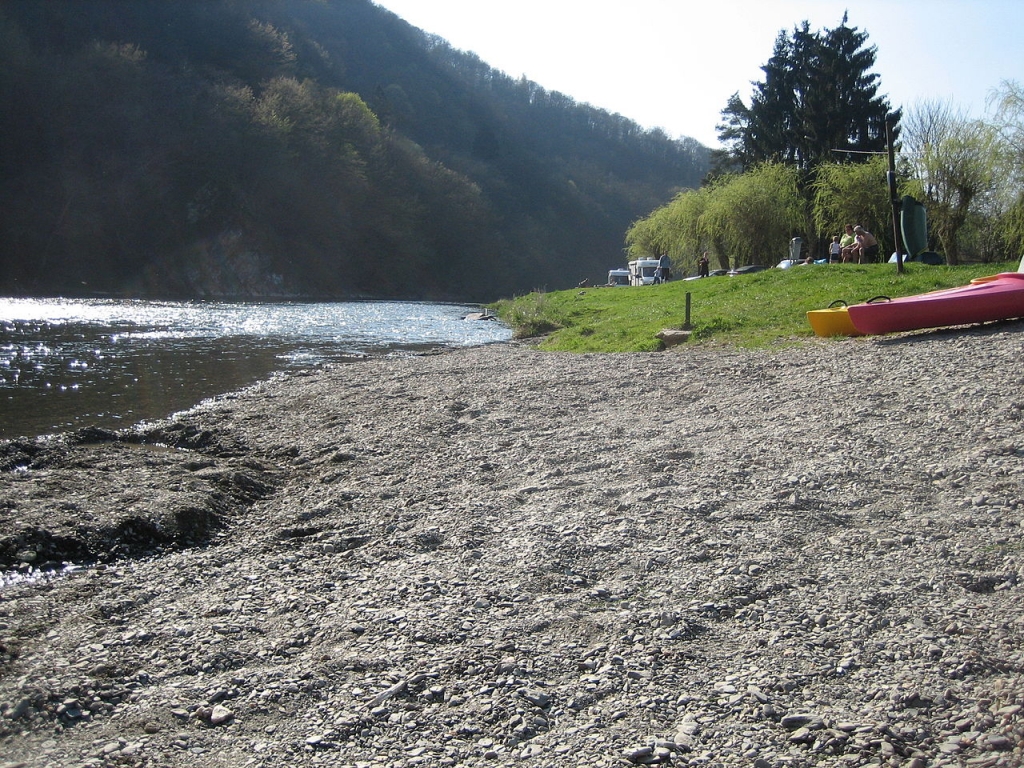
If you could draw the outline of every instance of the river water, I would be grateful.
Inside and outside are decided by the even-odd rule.
[[[206,399],[263,380],[275,372],[363,359],[367,356],[410,354],[443,347],[480,345],[508,340],[512,332],[500,322],[462,319],[480,308],[453,304],[386,302],[298,303],[161,302],[124,300],[0,299],[0,439],[60,432],[91,425],[120,429],[142,420],[162,418]]]

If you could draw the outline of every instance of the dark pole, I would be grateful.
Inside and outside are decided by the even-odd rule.
[[[904,272],[903,259],[903,252],[904,248],[901,234],[900,221],[901,201],[897,198],[895,152],[893,142],[893,125],[891,116],[886,117],[886,135],[888,158],[888,166],[887,179],[892,208],[894,241],[896,252],[897,271],[900,275]]]

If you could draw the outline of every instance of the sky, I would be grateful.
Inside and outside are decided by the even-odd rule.
[[[779,31],[788,35],[805,19],[814,31],[838,26],[848,10],[848,25],[868,33],[867,45],[877,47],[875,73],[879,75],[879,93],[887,96],[891,107],[908,109],[939,101],[976,118],[991,115],[990,96],[1005,80],[1024,84],[1024,3],[1019,0],[805,0],[373,0],[413,25],[445,39],[455,48],[474,53],[489,65],[515,78],[524,75],[544,88],[630,119],[647,128],[660,128],[673,138],[690,137],[710,147],[719,147],[716,128],[729,96],[737,92],[749,106],[752,82],[764,79],[760,67],[770,59]]]

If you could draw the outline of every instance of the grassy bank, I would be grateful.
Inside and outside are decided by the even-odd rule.
[[[665,328],[682,328],[685,321],[685,295],[691,293],[691,343],[727,343],[750,348],[814,337],[804,313],[825,307],[838,298],[852,304],[881,295],[896,297],[967,284],[973,278],[1017,269],[1017,261],[1011,263],[944,267],[910,264],[901,276],[892,264],[811,266],[783,270],[775,269],[748,275],[673,282],[659,286],[579,289],[549,293],[539,292],[495,303],[492,307],[520,338],[544,337],[540,347],[550,351],[601,352],[652,351],[663,346],[654,334]]]

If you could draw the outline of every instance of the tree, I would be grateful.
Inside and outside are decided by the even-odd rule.
[[[892,207],[885,179],[887,168],[887,158],[875,155],[866,162],[853,164],[838,162],[822,163],[816,169],[813,184],[813,218],[817,230],[822,233],[842,234],[844,225],[860,223],[872,232],[880,242],[882,254],[895,250],[895,244],[888,243],[888,236],[891,232]],[[916,184],[905,182],[899,194],[920,194]]]
[[[998,108],[996,114],[996,124],[1007,147],[1008,172],[1004,177],[1008,187],[1006,197],[1008,209],[1001,218],[999,227],[1001,238],[1006,247],[1014,254],[1024,253],[1024,88],[1018,82],[1006,81],[997,95]]]
[[[705,237],[714,242],[720,256],[731,255],[734,266],[771,262],[785,255],[790,238],[796,233],[807,231],[808,219],[803,198],[799,190],[799,172],[795,168],[778,163],[765,163],[739,176],[730,177],[714,187],[706,209],[700,220],[700,228]]]
[[[705,186],[698,190],[688,190],[681,192],[668,204],[657,209],[649,216],[634,223],[627,233],[626,238],[630,258],[667,254],[676,270],[685,271],[695,266],[700,254],[705,250],[711,249],[712,243],[701,228],[701,219],[714,193],[714,186]]]
[[[707,169],[707,148],[681,140],[505,74],[406,23],[371,0],[291,2],[244,0],[167,3],[126,0],[0,0],[0,267],[0,291],[41,294],[88,292],[166,296],[217,294],[410,297],[482,300],[543,286],[564,288],[603,273],[621,256],[622,235],[630,223],[687,186],[698,186]],[[222,266],[234,261],[266,278],[262,283]]]
[[[1011,160],[1015,166],[1017,173],[1024,173],[1024,86],[1014,81],[1005,81],[996,95],[997,103],[996,124],[1000,130],[1011,154]]]
[[[854,162],[886,149],[885,121],[892,111],[886,98],[878,95],[878,75],[869,71],[875,64],[876,47],[865,47],[868,34],[848,25],[845,14],[842,23],[835,29],[812,32],[806,20],[788,37],[780,31],[772,56],[762,68],[764,81],[756,83],[750,106],[746,106],[738,94],[732,95],[722,113],[724,120],[719,126],[719,138],[727,146],[732,157],[745,169],[759,162],[781,162],[808,171],[821,162],[838,159]],[[895,118],[897,136],[900,115],[897,110]]]
[[[658,209],[646,218],[634,223],[627,235],[631,256],[668,253],[677,265],[695,264],[699,254],[706,250],[711,251],[723,269],[772,261],[785,255],[790,238],[796,233],[807,232],[810,226],[804,200],[799,189],[800,173],[796,168],[779,163],[764,163],[743,174],[724,176],[698,190],[680,193],[671,203]]]
[[[960,234],[974,210],[989,207],[989,213],[999,213],[992,206],[997,205],[1000,183],[1004,180],[1001,171],[1007,167],[1008,147],[995,125],[979,120],[970,119],[943,103],[928,102],[918,106],[908,119],[905,132],[904,150],[923,186],[931,226],[939,241],[949,264],[960,264]]]

